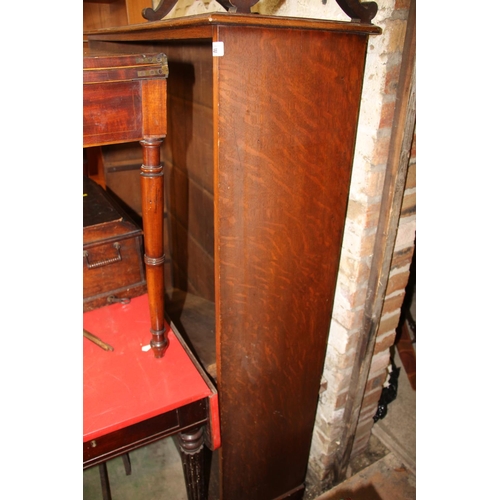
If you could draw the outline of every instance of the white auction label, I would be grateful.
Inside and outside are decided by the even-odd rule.
[[[213,42],[213,56],[215,57],[219,57],[224,56],[224,42],[220,41],[218,42]]]

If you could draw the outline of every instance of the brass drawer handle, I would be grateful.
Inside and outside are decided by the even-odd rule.
[[[83,251],[83,255],[87,262],[87,267],[88,269],[92,269],[97,267],[101,267],[115,262],[121,261],[122,259],[120,251],[120,245],[117,241],[113,245],[113,246],[117,251],[118,255],[115,257],[92,263],[90,263],[89,259],[89,255],[87,251]]]

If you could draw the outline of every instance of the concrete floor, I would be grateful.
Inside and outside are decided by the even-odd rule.
[[[394,453],[390,453],[384,457],[328,492],[317,498],[317,500],[411,500],[416,499],[416,483],[415,476],[406,469],[399,458]]]
[[[172,438],[167,438],[129,453],[132,471],[131,475],[126,475],[122,459],[118,457],[107,462],[107,466],[111,492],[113,500],[158,500],[162,499],[175,500],[188,500],[180,457]],[[83,500],[102,500],[102,493],[98,466],[83,471]]]

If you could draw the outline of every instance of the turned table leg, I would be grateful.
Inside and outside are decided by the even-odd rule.
[[[107,467],[105,462],[104,462],[100,464],[99,465],[99,471],[101,484],[102,494],[103,500],[111,500],[111,494],[108,474]]]
[[[204,444],[204,426],[196,429],[183,433],[177,435],[183,467],[184,474],[187,492],[189,500],[206,500],[208,496],[208,482],[206,482]]]
[[[163,168],[160,161],[160,146],[163,139],[146,138],[140,142],[143,149],[143,164],[141,168],[141,184],[145,256],[146,274],[150,313],[152,338],[151,345],[155,358],[162,358],[168,346],[169,342],[165,334],[164,303],[164,267],[165,257],[164,253],[163,232],[164,187]]]

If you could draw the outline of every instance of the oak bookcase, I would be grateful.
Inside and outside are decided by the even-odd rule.
[[[226,13],[209,14],[87,32],[89,53],[165,52],[169,62],[168,134],[161,154],[165,167],[166,248],[168,268],[166,305],[168,313],[216,383],[220,398],[221,442],[219,457],[220,497],[226,500],[267,500],[281,498],[302,498],[331,317],[348,196],[368,38],[381,30],[371,24]],[[116,174],[114,189],[127,191],[132,170]],[[131,206],[135,195],[129,194]]]

